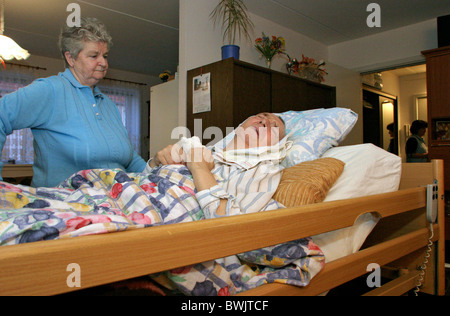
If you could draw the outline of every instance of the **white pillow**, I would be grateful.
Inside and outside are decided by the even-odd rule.
[[[345,163],[344,171],[330,190],[325,200],[328,201],[352,198],[369,195],[396,191],[399,187],[401,175],[401,158],[390,153],[372,144],[361,144],[363,145],[346,146],[333,148],[327,151],[322,157],[330,157],[338,159]],[[361,247],[368,236],[380,219],[376,214],[366,213],[359,217],[353,226],[317,235],[312,237],[313,240],[324,253],[326,262],[330,262],[358,251]]]
[[[399,187],[401,175],[401,167],[402,165],[401,158],[386,151],[372,144],[360,144],[362,145],[345,146],[332,148],[325,152],[322,157],[331,157],[343,161],[345,164],[344,171],[330,190],[324,201],[353,198],[357,197],[390,192],[397,191]]]
[[[318,109],[298,112],[296,111],[290,111],[278,114],[284,121],[286,125],[286,133],[288,136],[288,140],[294,143],[281,165],[286,168],[294,166],[302,162],[318,159],[323,153],[333,146],[337,146],[348,134],[355,124],[358,118],[357,114],[348,109],[335,107],[327,109]]]

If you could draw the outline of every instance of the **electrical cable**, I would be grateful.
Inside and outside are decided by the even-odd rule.
[[[421,286],[422,287],[424,279],[426,272],[428,262],[431,255],[432,248],[433,244],[432,240],[434,236],[433,223],[430,223],[430,226],[431,234],[428,240],[427,248],[424,260],[421,266],[417,267],[421,272],[420,271],[418,282],[416,287],[414,291],[416,297],[417,296],[420,291]]]

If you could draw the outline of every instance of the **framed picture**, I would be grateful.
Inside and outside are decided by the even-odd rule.
[[[439,121],[436,121],[436,139],[439,140],[450,140],[450,120],[443,120]]]

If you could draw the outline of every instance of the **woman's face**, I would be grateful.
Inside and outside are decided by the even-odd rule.
[[[247,119],[236,131],[238,144],[237,148],[250,148],[257,147],[272,146],[276,144],[285,137],[285,126],[282,120],[277,116],[271,113],[261,113]]]
[[[85,42],[83,48],[76,59],[71,56],[69,52],[64,53],[70,69],[80,84],[93,88],[97,83],[105,77],[108,69],[108,45],[103,42]]]
[[[422,128],[418,130],[418,136],[423,137],[426,133],[426,128]]]

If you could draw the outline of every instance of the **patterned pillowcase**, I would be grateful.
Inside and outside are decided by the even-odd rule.
[[[278,114],[286,122],[286,134],[289,135],[288,140],[293,141],[293,145],[281,165],[286,168],[294,166],[302,162],[314,160],[320,158],[322,154],[330,148],[339,144],[348,134],[357,122],[358,116],[356,113],[348,109],[335,107],[327,109],[318,109],[300,112],[290,111]]]
[[[326,197],[330,189],[340,176],[344,169],[345,163],[340,160],[333,158],[321,158],[316,160],[304,162],[284,170],[281,181],[273,198],[282,204],[287,207],[292,207],[322,202]]]

